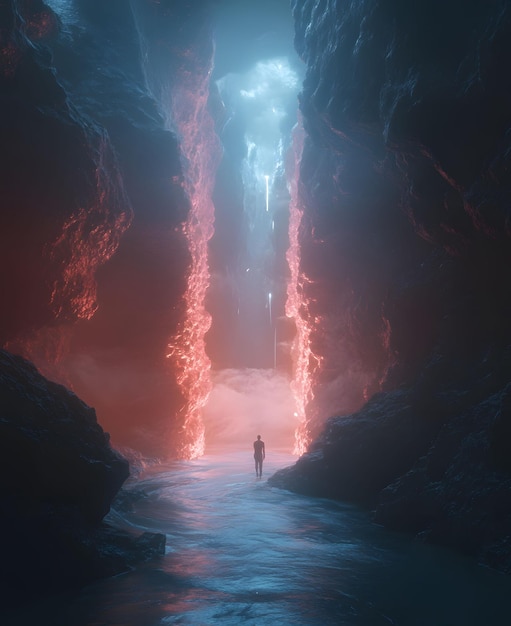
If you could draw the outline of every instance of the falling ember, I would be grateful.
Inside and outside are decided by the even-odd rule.
[[[299,235],[303,214],[298,191],[299,170],[304,140],[304,131],[300,122],[294,129],[293,136],[291,170],[288,175],[288,184],[290,196],[289,215],[289,246],[286,256],[290,272],[290,276],[287,288],[287,297],[285,311],[287,317],[294,320],[296,328],[296,335],[292,346],[293,376],[291,387],[295,403],[295,416],[299,422],[295,432],[294,454],[301,455],[306,451],[310,442],[310,437],[306,409],[313,396],[312,385],[313,363],[318,361],[311,349],[311,328],[307,313],[308,304],[303,292],[303,287],[307,279],[300,270],[300,248]]]
[[[208,399],[212,386],[210,373],[211,363],[205,348],[205,336],[211,325],[211,317],[205,307],[205,299],[210,280],[208,260],[208,243],[214,232],[214,206],[212,200],[216,169],[221,155],[220,143],[214,129],[214,123],[208,111],[209,83],[212,66],[202,73],[190,70],[188,63],[193,62],[193,54],[188,50],[183,56],[183,65],[176,87],[169,96],[171,125],[180,137],[181,152],[184,177],[184,187],[190,202],[189,216],[184,228],[191,259],[188,274],[185,298],[186,313],[178,332],[170,344],[168,357],[172,359],[176,367],[178,383],[185,399],[184,418],[182,428],[179,457],[190,459],[202,456],[205,448],[205,430],[202,418],[202,410]]]
[[[277,329],[275,326],[274,333],[274,352],[273,350],[274,358],[274,368],[276,371],[277,367]]]

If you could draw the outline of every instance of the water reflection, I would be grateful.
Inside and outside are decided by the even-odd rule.
[[[135,510],[123,518],[123,524],[167,533],[167,556],[130,573],[93,585],[78,593],[56,598],[0,617],[3,626],[24,626],[30,624],[61,626],[157,626],[171,624],[209,625],[270,624],[316,625],[330,624],[374,626],[393,624],[403,626],[495,626],[508,623],[511,579],[474,565],[471,561],[381,530],[370,523],[365,514],[350,506],[303,497],[270,488],[265,481],[254,478],[251,455],[232,453],[154,468],[139,477],[129,488],[144,491],[146,497],[138,499]],[[294,460],[289,455],[272,455],[265,464],[267,475]]]

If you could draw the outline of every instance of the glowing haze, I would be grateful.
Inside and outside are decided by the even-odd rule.
[[[239,338],[238,345],[244,356],[237,359],[247,365],[243,368],[218,370],[213,373],[214,386],[204,412],[208,445],[248,445],[260,432],[269,445],[303,453],[305,444],[302,433],[299,445],[295,439],[298,435],[297,422],[303,422],[308,390],[302,385],[305,375],[304,358],[300,353],[306,346],[302,327],[295,322],[298,331],[292,348],[288,333],[281,337],[285,316],[294,317],[299,309],[297,288],[289,292],[288,281],[298,281],[299,252],[297,234],[293,233],[293,245],[286,254],[289,239],[288,220],[290,197],[286,178],[299,176],[299,161],[291,157],[292,173],[286,173],[287,154],[293,150],[291,132],[297,116],[297,95],[300,85],[299,76],[285,56],[256,62],[247,72],[226,74],[218,82],[218,88],[227,111],[226,136],[231,124],[242,128],[243,157],[240,162],[242,186],[243,245],[233,267],[212,276],[214,294],[216,282],[230,285],[230,291],[236,294],[232,306],[236,306],[235,325],[230,331]],[[293,293],[294,305],[287,308],[288,293]],[[291,354],[298,366],[288,367]],[[284,273],[278,268],[287,263],[291,266]],[[290,380],[297,374],[301,382],[297,385]],[[306,401],[300,398],[299,393],[306,393]]]
[[[284,448],[301,454],[308,444],[306,409],[312,397],[310,331],[301,284],[299,231],[301,219],[298,183],[303,130],[292,139],[292,129],[297,124],[298,92],[301,87],[300,64],[293,49],[291,15],[287,2],[225,3],[218,16],[216,41],[221,69],[214,75],[212,41],[209,21],[200,22],[199,14],[183,12],[190,24],[180,30],[173,19],[175,9],[161,10],[155,5],[130,1],[140,41],[141,60],[149,93],[155,98],[165,119],[165,126],[177,135],[181,151],[182,183],[190,207],[183,231],[189,253],[186,289],[179,307],[181,321],[177,333],[168,339],[168,356],[182,395],[181,412],[176,418],[179,427],[177,453],[182,459],[203,455],[207,444],[216,447],[227,445],[248,446],[260,432],[270,448]],[[70,25],[76,18],[73,2],[51,1]],[[223,165],[229,162],[231,177],[219,179],[217,169],[222,160],[222,144],[225,153]],[[221,264],[211,255],[214,245],[228,249]],[[233,199],[220,206],[221,197]],[[214,218],[222,211],[223,221]]]
[[[289,271],[285,268],[288,237],[287,218],[289,201],[284,160],[291,145],[291,130],[296,121],[300,78],[288,55],[246,59],[240,72],[228,72],[236,63],[224,63],[224,75],[213,77],[213,66],[206,61],[214,57],[208,31],[186,40],[182,46],[175,40],[170,59],[158,48],[156,54],[147,54],[152,43],[143,36],[142,29],[140,33],[147,84],[159,102],[168,127],[178,135],[182,156],[183,186],[189,201],[189,215],[184,227],[190,258],[181,324],[177,333],[169,339],[168,356],[173,365],[183,400],[178,437],[178,455],[184,458],[193,458],[204,453],[207,442],[218,447],[232,442],[238,432],[239,445],[249,445],[260,430],[270,445],[292,449],[297,412],[290,385],[290,342],[289,323],[283,323]],[[211,271],[211,243],[217,241],[222,225],[215,224],[215,213],[226,210],[220,205],[214,206],[213,197],[219,183],[217,168],[221,160],[220,140],[225,151],[224,163],[231,157],[231,179],[222,180],[224,199],[235,208],[223,221],[243,223],[239,232],[227,232],[222,247],[238,252],[226,255],[231,261]],[[218,39],[216,47],[243,52],[243,42],[229,40],[235,33],[234,29]],[[226,284],[233,298],[224,298]],[[217,342],[213,350],[211,338],[216,332]],[[231,354],[226,356],[225,344],[232,346]],[[231,429],[221,427],[228,421]],[[233,322],[225,325],[225,317]]]

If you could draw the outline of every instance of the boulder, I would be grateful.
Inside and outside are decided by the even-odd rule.
[[[483,360],[479,368],[461,368],[458,378],[448,377],[441,359],[431,364],[414,386],[375,395],[362,409],[355,414],[330,418],[321,434],[295,465],[278,472],[268,480],[270,485],[310,495],[350,501],[372,509],[375,522],[393,530],[415,534],[420,539],[451,547],[499,570],[511,573],[511,472],[509,467],[511,408],[511,384],[506,381],[507,359],[501,354],[499,360],[495,356]],[[445,377],[443,381],[438,375],[441,371]]]
[[[149,534],[138,538],[112,528],[102,522],[114,497],[130,473],[128,462],[109,445],[109,437],[97,422],[95,411],[65,387],[45,379],[30,362],[4,351],[0,351],[0,524],[2,542],[2,573],[0,588],[2,598],[15,598],[18,594],[61,589],[127,570],[136,562],[163,552],[165,536]]]

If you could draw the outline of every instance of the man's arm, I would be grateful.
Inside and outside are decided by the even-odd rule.
[[[265,445],[263,441],[262,452],[262,456],[264,460],[265,458]]]

